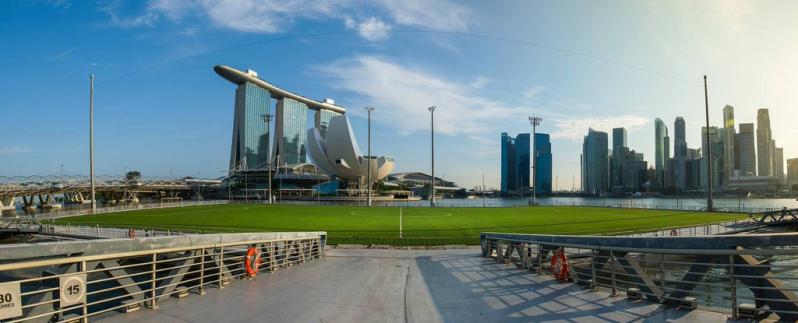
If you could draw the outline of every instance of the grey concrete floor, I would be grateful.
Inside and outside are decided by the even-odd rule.
[[[720,313],[663,309],[657,304],[642,301],[630,302],[624,297],[610,297],[606,291],[592,292],[570,283],[558,283],[547,275],[540,276],[479,257],[479,249],[447,250],[424,250],[331,249],[322,259],[269,274],[263,274],[251,281],[234,281],[224,289],[209,288],[204,296],[193,294],[186,298],[162,301],[158,310],[143,309],[138,312],[101,318],[102,322],[542,322],[620,322],[643,321],[652,322],[675,321],[724,322],[728,317]]]

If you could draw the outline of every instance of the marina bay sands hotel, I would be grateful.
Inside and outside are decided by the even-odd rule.
[[[235,96],[233,129],[229,169],[232,176],[243,173],[247,183],[253,183],[254,187],[247,184],[245,190],[262,190],[266,187],[274,187],[274,180],[278,178],[280,192],[284,189],[303,192],[321,190],[321,183],[329,181],[330,185],[325,186],[324,191],[333,193],[343,186],[348,187],[370,185],[387,176],[394,169],[394,160],[389,157],[363,156],[353,134],[350,122],[345,115],[346,110],[329,99],[318,101],[284,90],[259,78],[256,72],[251,70],[243,71],[220,65],[214,67],[215,72],[227,80],[237,85]],[[272,100],[276,100],[273,143],[274,149],[270,149],[270,130]],[[315,110],[315,122],[312,127],[308,127],[309,110]],[[266,174],[273,174],[272,183],[267,184]]]
[[[269,165],[270,151],[269,134],[267,130],[267,120],[273,100],[277,100],[275,118],[274,154],[279,160],[275,161],[277,165],[293,165],[306,163],[308,118],[308,110],[315,110],[315,126],[324,137],[326,130],[332,117],[339,116],[346,112],[345,108],[335,105],[333,100],[327,99],[320,102],[282,89],[259,78],[257,72],[250,70],[242,71],[226,66],[219,65],[214,67],[216,73],[238,86],[235,95],[234,118],[230,166],[230,170],[244,170],[265,169]]]

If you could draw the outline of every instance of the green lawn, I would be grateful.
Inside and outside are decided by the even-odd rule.
[[[61,219],[59,223],[124,227],[153,228],[184,231],[219,232],[288,231],[328,231],[330,244],[440,245],[447,244],[478,244],[480,232],[499,232],[553,234],[591,234],[596,235],[648,231],[660,228],[686,226],[744,218],[744,215],[695,213],[682,211],[639,210],[629,209],[572,207],[464,208],[429,208],[417,207],[401,209],[403,221],[403,239],[399,239],[399,207],[371,207],[264,205],[219,205],[215,206],[198,206],[104,214]]]

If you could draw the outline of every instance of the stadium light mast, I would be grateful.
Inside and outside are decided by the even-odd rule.
[[[90,74],[90,87],[89,110],[89,149],[90,177],[91,203],[92,214],[96,213],[95,185],[94,166],[94,141],[93,130],[94,119],[93,115],[94,109],[93,99],[94,93],[94,81],[95,77],[94,74]]]
[[[530,116],[528,118],[532,127],[532,162],[532,179],[531,181],[532,193],[529,205],[536,205],[536,173],[537,169],[536,164],[537,155],[536,138],[536,128],[542,120],[542,117]]]
[[[434,186],[435,182],[434,169],[435,171],[434,154],[434,112],[437,106],[431,106],[427,108],[431,113],[431,172],[431,188],[430,203],[430,207],[435,207],[435,188]]]
[[[269,193],[268,200],[268,204],[272,204],[273,195],[272,194],[272,164],[273,160],[271,157],[271,145],[269,151],[267,151],[268,161],[268,195]],[[262,115],[263,119],[266,124],[267,130],[267,144],[269,144],[271,136],[270,129],[270,123],[272,119],[273,115],[269,113]]]
[[[371,192],[372,186],[371,179],[372,181],[371,171],[372,173],[371,166],[372,162],[371,151],[371,114],[374,109],[373,105],[365,108],[368,115],[368,149],[367,147],[368,152],[367,163],[368,163],[367,168],[368,173],[367,178],[367,206],[372,206],[372,199]]]

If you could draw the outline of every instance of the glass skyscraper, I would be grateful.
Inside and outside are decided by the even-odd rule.
[[[534,185],[536,194],[552,194],[552,159],[550,138],[549,134],[541,133],[536,133],[534,142],[535,146],[534,153],[535,151],[535,185]]]
[[[322,138],[326,138],[326,132],[331,118],[336,116],[340,116],[341,114],[337,112],[326,110],[317,110],[315,116],[315,125],[317,129],[319,129],[320,135],[321,133]]]
[[[582,178],[582,189],[585,194],[598,195],[605,193],[608,186],[608,136],[606,132],[597,131],[590,128],[588,135],[584,137],[582,158],[581,162]]]
[[[269,154],[269,148],[267,128],[265,120],[271,105],[271,98],[269,92],[248,82],[238,85],[235,99],[233,131],[230,162],[230,169],[240,169],[238,170],[265,168],[268,162]]]
[[[524,193],[528,192],[530,185],[530,134],[520,134],[515,138],[511,137],[506,133],[501,133],[501,190],[503,194],[514,193]]]
[[[308,110],[307,105],[289,98],[283,98],[278,101],[275,123],[276,130],[275,139],[276,154],[278,159],[278,165],[289,165],[305,163],[307,159],[306,154]]]

